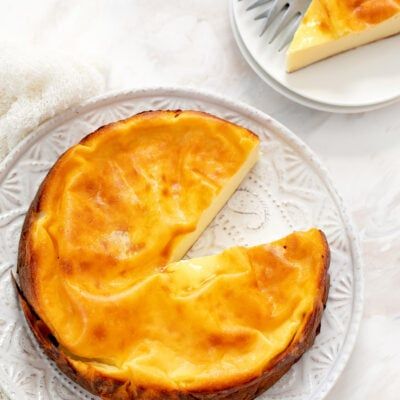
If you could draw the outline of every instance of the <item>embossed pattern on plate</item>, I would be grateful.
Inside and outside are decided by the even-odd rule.
[[[311,151],[293,134],[280,124],[256,109],[213,95],[193,90],[169,88],[155,88],[121,93],[91,100],[43,124],[14,150],[0,166],[0,385],[12,400],[30,399],[59,400],[95,399],[67,378],[44,356],[29,332],[17,305],[9,273],[15,268],[19,235],[25,213],[42,179],[61,153],[99,126],[124,118],[145,110],[168,109],[194,109],[208,112],[251,129],[261,137],[262,157],[235,193],[188,254],[189,257],[210,254],[233,245],[251,245],[276,239],[296,229],[318,226],[327,234],[332,253],[331,268],[331,289],[320,332],[313,346],[281,380],[259,398],[266,400],[315,400],[322,399],[332,386],[343,369],[354,344],[361,316],[363,284],[359,247],[347,214],[324,169]]]

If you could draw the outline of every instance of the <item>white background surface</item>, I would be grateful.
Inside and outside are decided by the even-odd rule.
[[[328,398],[332,400],[350,399],[361,400],[380,399],[391,400],[400,399],[400,134],[400,104],[366,114],[336,115],[310,110],[291,102],[269,88],[255,75],[242,58],[236,46],[229,25],[227,0],[171,0],[47,1],[1,1],[0,3],[0,38],[26,42],[33,46],[47,46],[65,50],[83,58],[94,59],[104,68],[108,89],[132,88],[153,85],[173,85],[192,86],[217,92],[245,102],[258,108],[274,117],[298,134],[320,157],[329,169],[334,182],[342,195],[360,232],[365,262],[365,309],[359,337],[349,364]]]

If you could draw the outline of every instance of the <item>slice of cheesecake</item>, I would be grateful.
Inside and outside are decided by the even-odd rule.
[[[400,32],[400,0],[312,0],[310,5],[294,36],[287,53],[286,68],[289,73],[331,56],[396,34]],[[399,49],[393,49],[394,52],[399,52]]]

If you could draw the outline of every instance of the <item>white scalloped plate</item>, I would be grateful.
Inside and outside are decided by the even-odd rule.
[[[10,270],[15,267],[20,229],[27,209],[42,179],[61,153],[99,126],[151,109],[195,109],[211,113],[251,129],[262,139],[262,158],[190,252],[189,256],[209,254],[232,245],[262,243],[279,237],[291,231],[316,225],[326,232],[332,251],[330,292],[320,332],[313,346],[287,374],[260,398],[267,400],[279,399],[314,400],[322,399],[333,385],[344,368],[354,344],[362,312],[362,293],[363,283],[359,248],[350,222],[341,202],[324,169],[311,151],[292,133],[280,124],[256,109],[213,95],[197,91],[171,88],[157,88],[121,93],[93,99],[43,124],[14,150],[0,166],[0,385],[12,400],[32,399],[57,400],[94,399],[91,395],[83,391],[62,375],[37,347],[35,342],[29,334],[19,310],[10,278]]]

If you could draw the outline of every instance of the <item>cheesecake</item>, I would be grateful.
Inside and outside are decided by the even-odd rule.
[[[351,49],[400,33],[400,0],[312,0],[310,5],[301,22],[288,49],[286,59],[286,68],[288,72],[292,72],[316,62]],[[394,52],[399,50],[393,49]]]
[[[294,233],[278,241],[253,247],[233,247],[218,254],[195,259],[180,260],[233,193],[257,160],[259,149],[259,138],[247,129],[202,112],[190,111],[154,111],[143,113],[103,127],[86,137],[59,158],[41,185],[27,214],[21,235],[18,259],[18,292],[21,306],[32,331],[48,356],[75,382],[102,399],[207,399],[244,398],[251,399],[269,387],[287,371],[311,345],[318,330],[328,288],[329,249],[324,234],[316,229]]]

